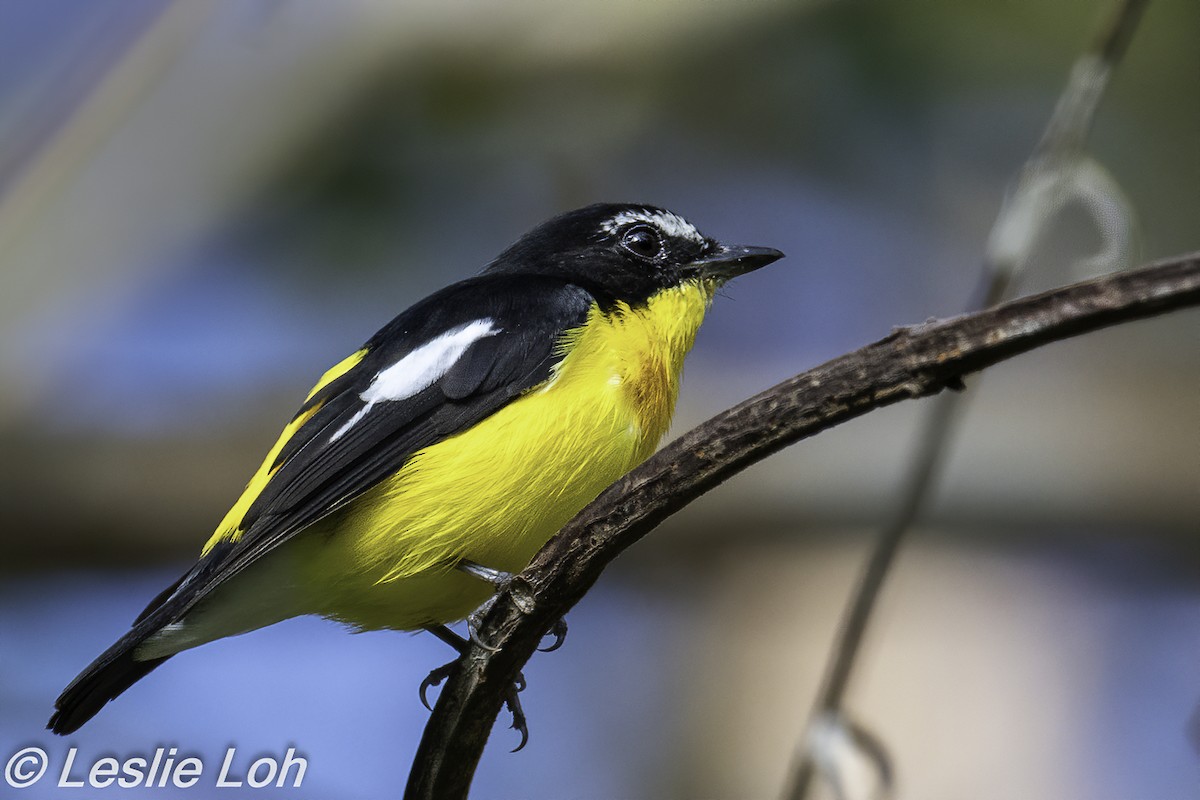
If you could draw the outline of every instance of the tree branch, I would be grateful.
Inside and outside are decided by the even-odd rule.
[[[465,798],[482,751],[502,703],[502,694],[535,650],[544,632],[586,593],[610,561],[676,511],[741,470],[792,443],[878,408],[959,386],[963,376],[1050,343],[1128,321],[1200,304],[1200,251],[1127,272],[1105,276],[1014,301],[984,311],[897,330],[884,339],[798,375],[722,413],[691,430],[611,486],[559,531],[497,600],[484,620],[482,636],[499,648],[491,653],[474,645],[449,678],[425,730],[406,789],[407,800]]]

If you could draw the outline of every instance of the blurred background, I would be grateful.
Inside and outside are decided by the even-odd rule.
[[[379,798],[399,795],[426,718],[416,686],[452,653],[431,637],[382,632],[353,636],[321,620],[296,620],[173,658],[66,741],[42,731],[58,691],[192,560],[317,376],[413,301],[476,270],[529,227],[558,212],[599,200],[652,202],[679,211],[716,238],[781,248],[788,259],[731,285],[715,305],[687,367],[675,433],[782,379],[907,324],[961,311],[975,286],[987,235],[1013,175],[1035,145],[1071,66],[1110,6],[1107,2],[659,2],[215,0],[211,2],[31,0],[0,3],[0,757],[39,744],[60,764],[72,742],[86,761],[173,745],[214,767],[231,743],[248,756],[298,747],[310,763],[302,790],[255,791],[256,796]],[[1200,796],[1200,318],[1194,310],[1053,345],[987,372],[969,409],[934,507],[900,557],[853,689],[849,708],[888,743],[903,798],[1158,800]],[[877,412],[777,455],[703,498],[621,558],[573,614],[567,646],[528,665],[529,747],[498,724],[474,785],[476,798],[761,798],[779,793],[869,537],[896,502],[923,402]],[[1192,0],[1158,0],[1150,7],[1102,106],[1088,148],[1127,192],[1139,222],[1134,262],[1200,247],[1200,6]],[[1105,244],[1081,211],[1067,210],[1036,257],[1022,294],[1086,277],[1070,265]],[[140,797],[193,797],[196,790],[140,790]],[[21,797],[57,797],[47,784]]]

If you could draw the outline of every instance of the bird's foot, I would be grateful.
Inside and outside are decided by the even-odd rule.
[[[511,728],[520,733],[520,743],[510,752],[518,752],[526,746],[529,738],[527,719],[519,699],[519,693],[526,688],[527,683],[522,673],[518,673],[514,681],[505,692],[504,701],[512,717]],[[438,686],[447,679],[461,658],[461,657],[432,670],[419,687],[420,702],[431,712],[432,708],[427,698],[427,692],[430,687]]]
[[[483,620],[494,604],[498,594],[506,590],[512,582],[514,574],[495,569],[464,559],[457,563],[457,568],[468,574],[489,582],[496,592],[467,617],[468,634],[472,643],[489,652],[496,652],[498,648],[490,643],[485,641],[480,634]],[[566,618],[559,618],[544,635],[555,637],[555,641],[548,647],[538,647],[540,652],[551,652],[560,648],[565,641],[567,630]]]
[[[468,636],[471,642],[483,649],[490,652],[496,652],[499,648],[485,641],[480,632],[484,618],[495,602],[497,596],[493,595],[478,608],[467,617]],[[556,620],[543,636],[554,636],[554,642],[548,646],[538,648],[538,652],[552,652],[558,649],[564,644],[568,629],[565,617]]]
[[[467,641],[444,625],[427,626],[427,630],[452,647],[459,653],[459,657],[431,671],[421,683],[419,689],[419,696],[422,703],[429,711],[433,710],[426,696],[429,688],[441,685],[452,673],[468,649]],[[504,701],[512,717],[511,728],[519,732],[521,738],[519,744],[512,752],[517,752],[524,748],[529,738],[527,720],[518,696],[528,685],[522,673],[518,672],[513,682],[505,691]]]

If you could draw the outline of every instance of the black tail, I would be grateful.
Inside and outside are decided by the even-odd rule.
[[[97,714],[105,704],[119,695],[170,657],[136,660],[133,655],[137,647],[170,620],[170,610],[166,607],[168,601],[184,581],[186,574],[158,595],[136,619],[130,631],[98,657],[69,684],[56,701],[55,710],[47,725],[47,729],[58,735],[66,735],[75,731]]]
[[[115,698],[170,657],[166,656],[144,660],[135,659],[136,649],[164,627],[180,621],[205,594],[232,572],[224,571],[226,561],[236,549],[234,543],[226,541],[217,544],[178,580],[155,597],[135,620],[130,631],[91,663],[62,693],[56,701],[56,710],[46,727],[56,734],[65,735],[75,731],[93,717],[106,703]]]
[[[55,734],[64,735],[74,732],[93,717],[105,704],[119,695],[170,657],[169,656],[143,661],[135,660],[133,654],[138,642],[126,642],[130,637],[126,636],[89,665],[61,694],[55,704],[56,710],[49,720],[47,728]]]

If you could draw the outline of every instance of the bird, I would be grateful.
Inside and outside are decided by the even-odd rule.
[[[46,728],[59,735],[71,734],[141,678],[182,651],[299,616],[316,614],[358,630],[430,631],[463,653],[467,642],[448,627],[481,606],[589,501],[656,450],[672,419],[686,356],[717,290],[728,281],[784,257],[774,248],[722,244],[674,212],[652,205],[602,202],[562,214],[534,227],[473,276],[443,288],[404,311],[321,376],[188,570],[148,604],[125,634],[87,666],[62,692]],[[509,703],[525,744],[524,716]]]

